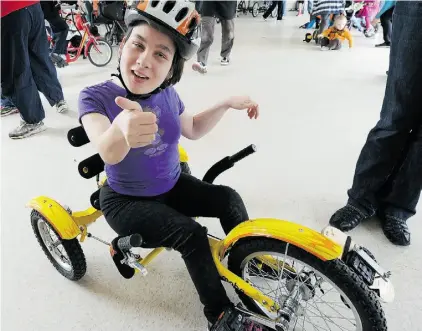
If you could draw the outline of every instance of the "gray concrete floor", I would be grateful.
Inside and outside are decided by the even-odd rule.
[[[219,65],[220,26],[216,28],[216,42],[210,55],[209,72],[205,77],[193,72],[187,63],[183,80],[177,87],[189,111],[194,113],[230,95],[248,94],[260,103],[261,119],[251,122],[243,112],[231,110],[214,131],[200,141],[181,141],[190,154],[192,171],[200,177],[212,163],[252,143],[257,144],[258,152],[219,178],[217,182],[232,186],[242,194],[252,218],[271,217],[290,220],[319,230],[326,225],[331,214],[345,203],[347,190],[351,184],[355,163],[368,132],[378,119],[385,88],[389,50],[373,48],[377,39],[366,39],[361,35],[355,35],[355,49],[321,53],[314,45],[301,42],[306,31],[297,29],[307,19],[289,16],[280,24],[241,16],[236,23],[236,36],[231,65],[227,68]],[[47,195],[77,211],[89,207],[89,196],[95,189],[95,181],[82,179],[77,172],[77,163],[93,152],[91,145],[76,149],[67,144],[66,132],[77,125],[77,95],[83,87],[108,79],[116,66],[116,58],[105,68],[97,68],[82,59],[59,72],[66,98],[73,111],[61,116],[45,102],[47,132],[23,141],[11,141],[6,134],[19,122],[18,114],[1,120],[2,156],[1,169],[2,219],[2,331],[29,330],[111,330],[204,330],[205,322],[200,304],[181,258],[174,252],[165,253],[151,266],[149,276],[128,281],[118,276],[105,245],[89,240],[83,245],[88,265],[87,275],[77,283],[69,281],[58,274],[45,257],[33,235],[25,203],[37,195]],[[420,330],[418,314],[422,312],[420,276],[422,261],[422,236],[418,229],[422,220],[420,214],[409,221],[413,244],[407,248],[394,247],[384,237],[378,223],[367,223],[353,231],[354,238],[371,249],[385,268],[392,270],[396,291],[396,302],[385,307],[390,330]],[[94,234],[108,241],[115,235],[102,218],[89,229]],[[215,235],[223,234],[216,220],[202,220]]]

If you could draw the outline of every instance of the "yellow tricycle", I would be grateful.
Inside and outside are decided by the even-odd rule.
[[[332,227],[328,226],[319,232],[298,224],[283,220],[263,218],[249,220],[238,225],[224,239],[208,234],[212,255],[222,280],[232,285],[243,302],[236,307],[243,315],[264,325],[270,330],[285,331],[299,330],[356,331],[384,331],[388,329],[381,302],[391,302],[394,298],[394,289],[390,279],[390,273],[384,270],[367,249],[353,242],[351,237]],[[76,281],[84,276],[87,266],[81,244],[89,237],[107,245],[112,257],[118,252],[122,258],[116,264],[123,277],[129,278],[136,274],[147,275],[147,268],[157,255],[166,251],[165,247],[153,249],[143,257],[134,252],[133,248],[142,246],[142,234],[114,238],[111,242],[99,238],[88,232],[88,226],[102,216],[99,200],[99,193],[106,178],[99,177],[104,170],[104,163],[98,153],[78,163],[78,171],[83,178],[96,178],[97,190],[91,195],[89,208],[82,211],[75,211],[46,196],[38,196],[27,204],[32,209],[31,222],[36,238],[53,266],[66,278]],[[216,177],[256,150],[253,144],[235,154],[224,158],[213,165],[203,177],[204,181],[212,183]],[[68,131],[68,139],[71,145],[77,147],[87,144],[89,140],[83,128],[78,127]],[[180,160],[183,171],[190,172],[187,153],[179,146]]]

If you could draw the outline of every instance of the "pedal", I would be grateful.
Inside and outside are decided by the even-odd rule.
[[[275,323],[273,321],[255,314],[246,310],[239,305],[228,309],[221,314],[217,322],[209,331],[243,331],[247,330],[262,331],[270,331],[269,327],[264,325],[265,322],[272,325]],[[254,321],[255,317],[259,320],[263,320],[264,323]]]
[[[129,266],[138,271],[144,276],[147,276],[148,272],[147,268],[139,262],[139,259],[136,259],[134,256],[132,261],[131,258],[126,262]]]
[[[217,322],[210,331],[240,331],[244,329],[243,326],[244,317],[243,316],[240,312],[235,312],[235,310],[231,308],[223,312],[220,316]]]
[[[118,240],[123,237],[118,237],[114,239],[110,245],[110,253],[114,263],[117,268],[119,272],[124,278],[129,279],[133,277],[135,273],[135,269],[125,263],[125,260],[127,260],[127,252],[123,250],[118,247]]]

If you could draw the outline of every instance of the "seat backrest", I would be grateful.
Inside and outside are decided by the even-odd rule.
[[[81,161],[78,166],[78,170],[80,175],[84,178],[89,179],[94,177],[98,175],[104,171],[105,164],[98,153],[93,155],[88,158]],[[69,130],[67,137],[70,144],[75,147],[79,147],[88,144],[90,141],[83,127],[81,126]]]

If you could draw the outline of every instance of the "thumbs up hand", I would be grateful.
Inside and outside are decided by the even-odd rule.
[[[141,105],[137,102],[121,97],[117,97],[114,102],[123,110],[114,120],[125,138],[127,145],[131,148],[137,148],[149,145],[155,140],[155,134],[158,130],[156,115],[150,112],[143,112]]]

